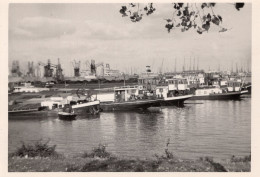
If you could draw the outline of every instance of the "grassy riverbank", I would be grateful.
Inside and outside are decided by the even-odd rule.
[[[8,163],[8,171],[11,172],[84,172],[92,171],[101,172],[228,172],[226,171],[235,172],[249,172],[251,169],[251,156],[247,156],[243,158],[239,158],[233,157],[225,161],[219,162],[215,162],[214,159],[207,157],[196,160],[186,160],[178,158],[172,153],[168,151],[168,148],[165,149],[164,155],[152,157],[149,159],[142,159],[118,157],[106,151],[105,146],[101,145],[89,152],[76,156],[71,157],[57,153],[55,150],[55,146],[49,146],[48,143],[37,142],[37,143],[30,145],[24,144],[13,153],[9,154]]]

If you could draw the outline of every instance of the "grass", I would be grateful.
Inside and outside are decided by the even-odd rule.
[[[86,152],[82,155],[72,157],[59,155],[55,150],[56,146],[52,146],[48,145],[49,141],[45,142],[39,141],[33,144],[24,144],[13,153],[9,154],[8,165],[8,172],[14,172],[30,171],[45,172],[45,171],[52,172],[94,172],[92,171],[99,172],[222,172],[235,171],[233,172],[247,171],[251,171],[251,155],[241,158],[233,156],[232,158],[222,163],[216,162],[210,157],[206,157],[195,160],[184,160],[176,157],[173,153],[169,151],[168,146],[170,144],[168,140],[164,154],[160,156],[156,154],[156,158],[146,159],[130,158],[118,157],[106,151],[106,146],[100,144],[90,152]]]

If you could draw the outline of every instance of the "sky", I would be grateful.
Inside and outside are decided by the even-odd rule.
[[[150,64],[152,71],[156,72],[161,69],[164,72],[174,71],[176,59],[177,71],[182,70],[185,57],[186,68],[189,69],[191,60],[193,68],[194,57],[196,67],[199,60],[199,69],[210,70],[218,69],[219,65],[222,70],[230,70],[232,63],[235,70],[236,63],[239,67],[243,66],[247,68],[251,63],[251,50],[252,12],[251,4],[247,4],[238,12],[231,3],[225,4],[218,3],[214,9],[214,12],[222,16],[223,20],[222,26],[230,30],[219,34],[219,27],[213,27],[207,32],[200,35],[194,30],[190,30],[186,32],[182,32],[178,28],[168,33],[165,27],[166,23],[165,19],[172,17],[173,9],[170,3],[155,4],[156,12],[149,16],[144,16],[140,22],[135,23],[131,22],[129,18],[123,18],[119,12],[122,5],[129,5],[127,4],[63,4],[9,4],[9,70],[13,60],[19,60],[22,70],[27,70],[27,65],[28,61],[34,61],[35,64],[40,61],[46,63],[49,58],[53,64],[57,64],[57,58],[59,58],[66,76],[71,76],[73,73],[72,60],[80,60],[82,69],[86,67],[85,62],[93,59],[98,63],[100,62],[109,63],[111,68],[130,73],[130,71],[138,73],[145,71],[145,66]],[[144,8],[144,3],[139,5]]]

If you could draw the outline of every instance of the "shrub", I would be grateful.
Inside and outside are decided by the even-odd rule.
[[[106,147],[104,146],[105,145],[99,144],[99,146],[95,148],[94,147],[91,153],[89,153],[85,152],[82,157],[85,158],[90,157],[88,158],[93,158],[97,157],[102,158],[107,158],[111,157],[111,154],[110,153],[106,151]]]
[[[23,142],[22,141],[22,146],[18,148],[15,152],[11,154],[11,156],[28,157],[58,157],[59,154],[55,151],[56,145],[50,146],[48,145],[49,141],[49,139],[47,142],[43,142],[40,140],[32,144],[26,144]]]
[[[202,158],[201,156],[200,160],[203,161],[205,161],[212,165],[212,166],[214,169],[214,171],[221,172],[227,172],[227,171],[224,166],[219,163],[215,162],[214,162],[212,157],[206,157]]]
[[[243,157],[239,158],[241,157],[235,157],[234,155],[232,156],[230,161],[233,162],[251,162],[251,155],[250,155]]]

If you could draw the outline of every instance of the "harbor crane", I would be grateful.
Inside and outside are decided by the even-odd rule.
[[[104,66],[103,62],[102,62],[95,64],[95,60],[91,60],[91,63],[88,62],[90,61],[86,61],[86,64],[87,68],[91,68],[90,69],[91,74],[96,76],[97,74],[97,69],[98,67],[102,67],[103,69],[101,70],[104,70],[104,69],[103,65]],[[104,71],[103,72],[102,74],[104,74]]]
[[[74,70],[74,76],[76,77],[80,77],[80,61],[77,62],[75,59],[72,63]]]
[[[20,68],[19,61],[15,60],[17,61],[13,61],[11,71],[11,75],[15,77],[19,77],[22,76],[22,71],[21,73]]]
[[[28,69],[27,76],[31,77],[35,77],[35,72],[34,63],[32,62],[28,62]]]
[[[54,77],[53,74],[54,69],[53,68],[57,69],[56,70],[56,73],[55,78],[57,81],[61,81],[65,78],[64,77],[62,73],[63,69],[62,71],[61,65],[59,59],[58,57],[58,63],[57,65],[51,64],[50,60],[49,58],[47,64],[41,62],[37,63],[41,66],[44,66],[44,77]]]

